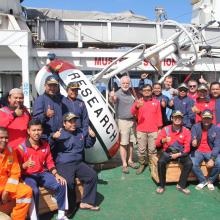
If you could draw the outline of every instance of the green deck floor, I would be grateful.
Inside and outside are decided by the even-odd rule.
[[[149,170],[147,168],[142,175],[136,175],[134,170],[130,170],[130,174],[121,174],[121,167],[107,170],[103,170],[98,174],[99,178],[98,191],[98,200],[102,209],[98,212],[79,210],[72,219],[77,220],[198,220],[220,220],[220,184],[217,185],[215,191],[209,191],[207,188],[201,191],[194,190],[195,184],[189,184],[189,188],[192,194],[187,196],[176,190],[174,185],[167,186],[164,194],[160,195],[155,193],[156,186],[153,180],[151,179]],[[55,215],[51,214],[40,217],[41,220],[55,219]]]

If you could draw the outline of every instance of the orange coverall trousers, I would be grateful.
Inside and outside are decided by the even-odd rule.
[[[9,193],[9,200],[11,199],[15,199],[16,204],[12,211],[11,216],[12,220],[25,220],[26,216],[26,215],[28,212],[29,207],[31,203],[32,193],[32,189],[28,186],[22,183],[18,183],[17,190],[15,193]],[[1,197],[3,190],[1,187],[0,195]]]

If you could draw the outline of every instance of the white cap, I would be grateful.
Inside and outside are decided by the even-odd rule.
[[[19,88],[14,88],[9,91],[9,95],[16,94],[23,94],[23,90]]]

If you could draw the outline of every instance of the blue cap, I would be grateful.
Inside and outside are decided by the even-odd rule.
[[[58,86],[59,82],[58,77],[55,76],[55,75],[52,75],[48,76],[45,80],[45,84],[57,84]]]

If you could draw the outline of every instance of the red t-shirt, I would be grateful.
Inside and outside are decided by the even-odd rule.
[[[163,126],[162,125],[162,115],[161,110],[160,101],[159,101],[155,99],[150,99],[148,100],[143,100],[144,104],[138,110],[136,107],[138,101],[137,101],[132,105],[131,110],[131,114],[138,117],[137,118],[138,122],[137,123],[137,131],[146,132],[157,132],[159,127]]]
[[[212,151],[209,145],[208,144],[207,137],[208,131],[202,131],[202,136],[200,144],[197,150],[200,152],[207,153],[211,152]]]
[[[197,101],[195,100],[199,97],[198,96],[197,92],[193,94],[188,92],[187,96],[195,101]]]
[[[205,110],[207,109],[213,112],[213,119],[212,123],[215,124],[216,124],[215,109],[215,101],[213,100],[201,100],[197,99],[195,103],[195,105],[200,111],[200,113],[198,114],[196,114],[196,123],[201,122],[202,118],[201,117],[201,113]]]

